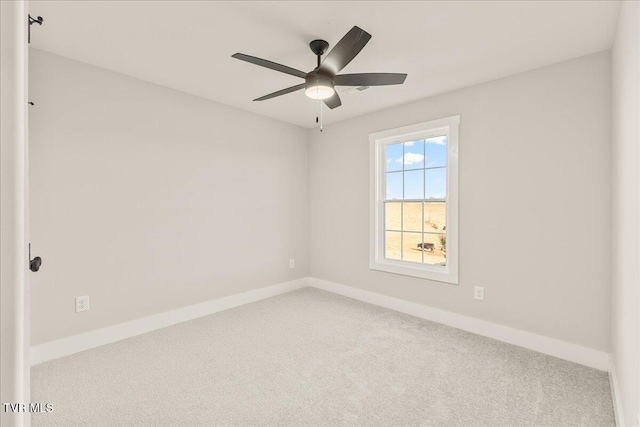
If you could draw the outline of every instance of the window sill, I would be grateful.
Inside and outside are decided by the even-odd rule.
[[[384,261],[374,261],[370,262],[370,269],[380,271],[419,278],[424,279],[441,282],[458,285],[458,275],[455,275],[448,272],[446,268],[414,266],[410,266],[403,262],[399,263],[386,260]]]

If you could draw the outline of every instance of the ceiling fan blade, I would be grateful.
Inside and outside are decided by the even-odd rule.
[[[353,60],[356,55],[361,51],[371,38],[370,34],[355,25],[335,46],[327,55],[319,69],[330,73],[333,77],[348,64]]]
[[[305,85],[305,83],[294,86],[275,92],[253,100],[256,101],[261,101],[273,98],[293,92],[298,91],[296,90],[304,89]]]
[[[352,74],[336,75],[333,79],[335,85],[346,86],[379,86],[403,84],[408,74],[392,73],[362,73],[360,74]]]
[[[337,92],[335,92],[333,96],[324,100],[325,105],[326,105],[331,109],[337,108],[338,107],[342,105],[341,100]]]
[[[235,53],[232,57],[247,62],[267,68],[284,73],[298,77],[302,78],[306,77],[307,73],[301,71],[287,66],[263,59],[239,53]]]

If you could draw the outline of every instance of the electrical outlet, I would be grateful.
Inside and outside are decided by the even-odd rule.
[[[474,299],[479,300],[484,300],[484,287],[476,286],[474,286]]]
[[[76,307],[75,311],[77,312],[88,311],[89,309],[89,296],[83,296],[79,297],[76,297],[75,301],[76,303]]]
[[[295,268],[295,259],[290,259],[289,262],[289,268],[291,269]]]

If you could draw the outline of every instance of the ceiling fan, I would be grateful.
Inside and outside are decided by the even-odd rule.
[[[313,40],[310,44],[310,48],[317,57],[317,67],[308,73],[280,64],[263,59],[239,53],[232,55],[234,58],[304,79],[304,83],[294,86],[254,99],[254,101],[263,101],[303,89],[307,97],[318,100],[322,100],[331,110],[341,105],[341,100],[334,86],[378,86],[403,84],[408,74],[390,73],[337,74],[355,58],[373,36],[355,25],[336,45],[327,55],[322,62],[321,57],[328,49],[329,43],[324,40]]]

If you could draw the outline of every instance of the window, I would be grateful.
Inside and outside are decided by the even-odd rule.
[[[370,268],[383,271],[458,284],[458,205],[457,201],[458,165],[458,128],[460,116],[447,118],[377,133],[370,135],[371,149],[371,217]]]

